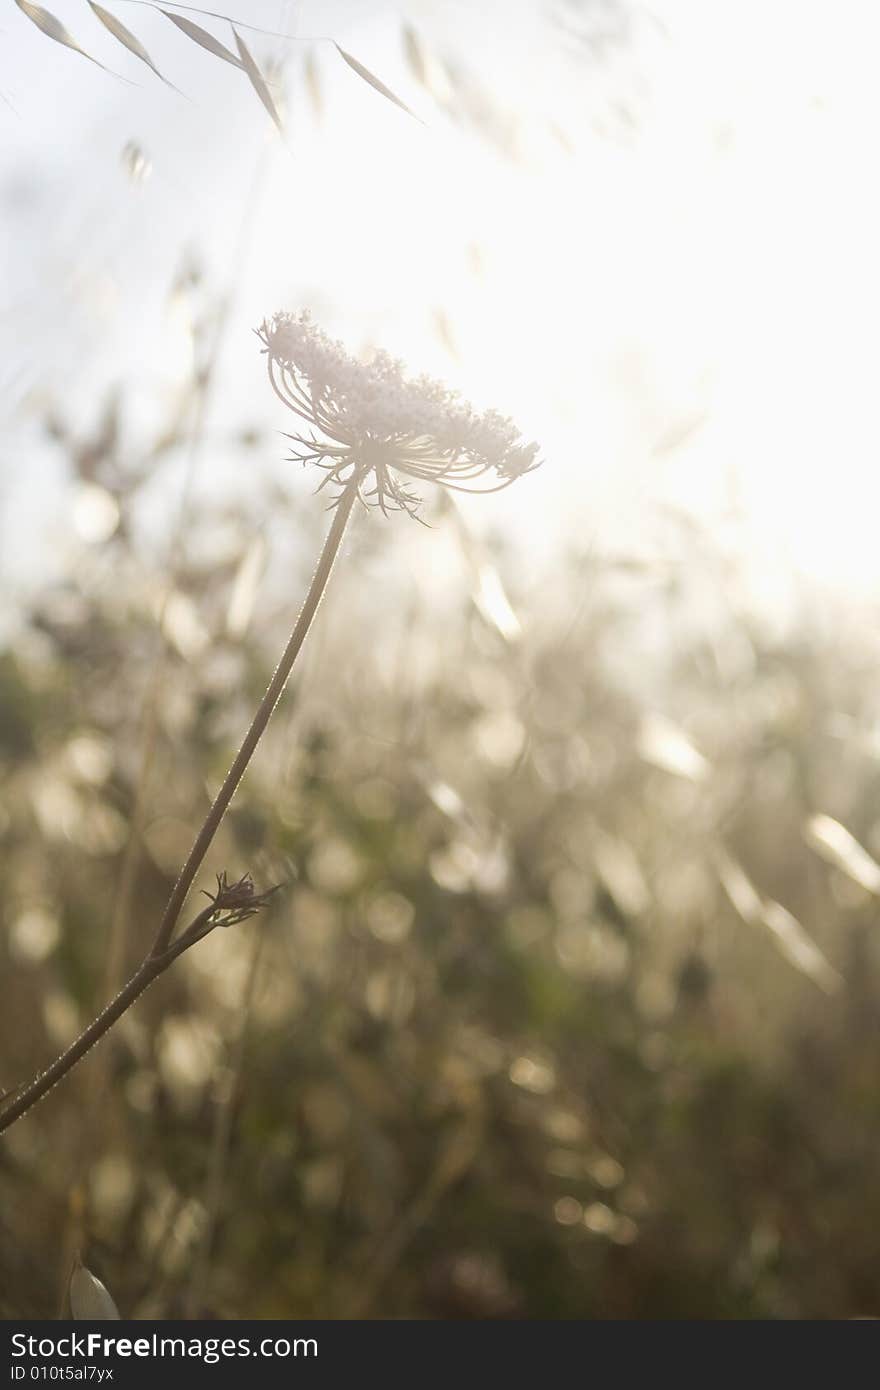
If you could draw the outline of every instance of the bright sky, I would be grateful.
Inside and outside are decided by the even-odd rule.
[[[309,303],[326,329],[356,347],[378,343],[513,416],[542,447],[547,467],[497,499],[468,508],[476,526],[513,526],[529,564],[546,564],[559,538],[573,533],[611,554],[651,552],[664,535],[664,507],[682,507],[750,560],[756,597],[770,601],[794,581],[870,599],[880,590],[877,363],[880,221],[876,190],[880,10],[869,0],[707,4],[700,0],[659,0],[644,9],[535,0],[285,3],[280,0],[229,0],[228,13],[300,36],[330,35],[377,74],[426,120],[423,127],[377,95],[324,43],[314,44],[325,114],[317,121],[302,73],[307,46],[249,37],[258,58],[288,52],[289,148],[282,146],[242,74],[203,52],[143,3],[106,0],[189,100],[172,93],[103,31],[84,0],[46,0],[88,51],[137,85],[126,85],[40,35],[10,0],[3,0],[0,104],[0,371],[4,426],[0,449],[0,571],[43,573],[68,514],[59,457],[39,438],[34,411],[48,395],[85,420],[114,378],[136,383],[143,425],[158,417],[187,365],[186,309],[170,295],[186,249],[199,253],[216,288],[235,286],[210,432],[245,418],[279,430],[287,425],[266,390],[251,328],[272,310]],[[418,30],[433,73],[433,92],[417,82],[400,42],[403,21]],[[601,58],[576,31],[598,9],[608,34]],[[131,141],[150,161],[149,177],[132,179],[121,153]],[[229,26],[191,15],[229,45]],[[443,63],[465,82],[453,91]]]

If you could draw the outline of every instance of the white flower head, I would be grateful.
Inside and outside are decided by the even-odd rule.
[[[386,511],[403,510],[414,516],[421,500],[400,479],[430,480],[460,491],[498,491],[537,466],[538,444],[524,445],[514,422],[491,410],[480,415],[454,391],[426,376],[407,380],[401,363],[380,350],[369,363],[361,363],[314,325],[307,311],[296,315],[283,313],[264,323],[258,333],[267,356],[270,381],[280,399],[312,427],[308,435],[293,434],[293,458],[305,464],[313,463],[327,471],[324,481],[345,487],[354,480],[362,500]],[[489,476],[489,486],[477,482]]]

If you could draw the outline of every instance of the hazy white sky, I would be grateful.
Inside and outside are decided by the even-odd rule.
[[[286,427],[265,389],[251,328],[274,309],[309,303],[330,331],[358,346],[377,342],[511,414],[542,444],[547,467],[492,504],[491,520],[515,527],[528,563],[544,564],[559,536],[573,532],[612,553],[655,547],[670,502],[708,522],[721,543],[747,551],[758,589],[772,595],[796,576],[869,597],[880,585],[876,324],[880,323],[875,176],[880,90],[873,76],[880,12],[870,0],[722,4],[661,0],[642,9],[533,0],[406,4],[229,0],[228,13],[300,36],[330,35],[368,65],[426,120],[423,127],[369,90],[326,43],[314,44],[325,110],[319,122],[308,100],[301,61],[307,46],[251,37],[257,57],[288,53],[289,149],[279,142],[242,74],[204,53],[145,5],[107,0],[188,99],[169,91],[101,29],[84,0],[53,0],[49,5],[89,51],[137,85],[123,84],[45,38],[4,0],[0,121],[0,368],[4,424],[0,455],[5,564],[32,565],[65,527],[67,493],[58,458],[39,438],[34,414],[48,394],[83,419],[115,377],[134,383],[143,426],[158,418],[187,364],[186,322],[170,293],[187,247],[200,257],[215,288],[233,287],[234,299],[211,428],[242,419]],[[403,22],[416,27],[434,66],[433,92],[417,83],[400,43]],[[150,160],[150,177],[133,180],[121,155],[130,141]],[[228,25],[200,19],[228,44]]]

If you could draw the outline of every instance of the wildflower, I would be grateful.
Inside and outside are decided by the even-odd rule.
[[[313,463],[327,472],[321,488],[329,482],[344,488],[353,481],[362,500],[387,511],[400,509],[414,516],[421,500],[400,478],[433,481],[459,491],[498,491],[536,467],[537,444],[524,444],[514,423],[493,410],[480,414],[439,381],[425,376],[407,380],[401,363],[380,350],[369,363],[359,362],[313,324],[307,311],[298,315],[280,314],[262,325],[258,333],[267,355],[270,380],[278,398],[311,426],[310,433],[289,435],[296,445],[291,456],[305,465]],[[476,482],[488,474],[500,480],[487,487]]]

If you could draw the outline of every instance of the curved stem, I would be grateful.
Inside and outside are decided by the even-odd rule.
[[[0,1111],[0,1133],[13,1124],[61,1080],[177,957],[212,929],[209,919],[214,906],[204,911],[176,943],[170,942],[187,895],[282,692],[314,618],[329,579],[357,493],[360,471],[351,478],[337,503],[335,513],[305,599],[284,652],[241,745],[199,831],[170,896],[150,952],[121,991],[53,1063],[21,1089],[14,1100]]]
[[[334,518],[316,567],[308,592],[287,645],[237,754],[194,842],[169,899],[151,952],[152,956],[160,955],[167,947],[187,895],[223,817],[270,719],[314,618],[333,566],[356,495],[353,479],[337,503]]]
[[[17,1098],[0,1113],[0,1132],[8,1128],[31,1108],[72,1069],[148,987],[166,967],[166,963],[148,957],[114,998],[93,1021],[55,1061],[23,1088]]]

